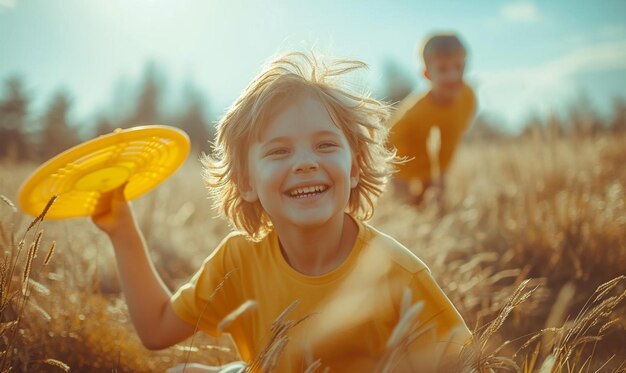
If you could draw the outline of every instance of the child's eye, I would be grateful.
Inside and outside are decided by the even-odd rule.
[[[338,146],[335,143],[331,142],[323,142],[318,145],[318,148],[323,149],[327,149],[332,148]]]
[[[269,150],[266,154],[266,156],[280,155],[284,155],[288,153],[288,150],[284,148],[277,148],[279,149],[275,149]]]

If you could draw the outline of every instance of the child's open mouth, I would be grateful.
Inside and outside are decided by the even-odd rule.
[[[311,197],[323,194],[325,192],[330,188],[326,185],[320,184],[318,185],[309,186],[303,187],[299,187],[288,190],[285,194],[290,197],[300,199]]]

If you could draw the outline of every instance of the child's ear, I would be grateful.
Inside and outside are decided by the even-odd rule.
[[[359,159],[360,161],[360,156],[357,156],[353,157],[352,165],[350,173],[350,188],[353,189],[357,186],[360,180],[360,169],[359,165],[360,165]]]
[[[431,80],[431,77],[429,72],[426,68],[425,70],[424,68],[423,75],[426,79]]]
[[[258,200],[258,195],[254,189],[251,185],[248,178],[240,179],[236,180],[238,189],[241,196],[246,202],[253,203]]]

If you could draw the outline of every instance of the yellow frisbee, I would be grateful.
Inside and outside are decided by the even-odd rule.
[[[57,199],[47,213],[45,218],[58,219],[95,215],[107,207],[100,202],[106,193],[127,182],[124,192],[126,200],[131,200],[153,189],[171,175],[184,161],[189,153],[190,145],[188,135],[182,130],[167,126],[157,125],[149,125],[130,128],[125,130],[117,129],[113,132],[78,145],[52,158],[37,169],[24,183],[20,188],[18,202],[23,211],[33,216],[38,216],[53,195],[58,195]]]

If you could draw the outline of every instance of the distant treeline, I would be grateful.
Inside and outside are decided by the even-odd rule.
[[[466,138],[469,141],[477,141],[509,139],[513,137],[552,138],[567,136],[589,136],[615,132],[626,132],[626,99],[622,97],[614,97],[610,113],[603,115],[596,110],[587,95],[582,91],[578,98],[569,104],[566,110],[559,112],[552,112],[547,115],[531,114],[521,127],[522,131],[518,134],[514,135],[502,129],[497,120],[488,113],[480,113],[474,122]]]
[[[47,159],[85,140],[109,133],[118,128],[125,128],[145,124],[166,124],[179,127],[188,133],[192,144],[192,152],[196,156],[202,152],[210,152],[209,140],[213,140],[214,126],[206,116],[206,107],[207,103],[199,89],[191,85],[185,87],[180,108],[166,112],[163,101],[164,95],[163,80],[154,64],[148,64],[145,70],[134,95],[128,95],[129,92],[115,92],[115,94],[130,97],[132,102],[109,109],[112,112],[97,115],[88,127],[83,123],[71,123],[70,114],[72,102],[70,94],[65,91],[59,91],[54,94],[40,116],[32,112],[31,101],[26,82],[18,76],[12,76],[5,80],[0,99],[0,159],[7,158],[14,160],[42,160]],[[115,102],[119,102],[120,98],[116,97]]]
[[[0,95],[0,159],[40,161],[51,157],[87,139],[110,132],[116,128],[126,128],[137,125],[158,123],[176,126],[186,131],[191,138],[193,155],[211,151],[210,144],[215,132],[214,123],[216,118],[207,118],[207,101],[198,88],[188,84],[184,90],[180,107],[174,110],[165,111],[163,80],[155,64],[148,64],[139,80],[134,93],[127,86],[114,94],[123,96],[124,104],[111,108],[110,112],[97,115],[88,126],[83,123],[72,123],[69,115],[72,103],[70,94],[64,91],[55,93],[42,113],[33,113],[27,82],[15,75],[4,80]],[[613,131],[626,131],[626,100],[622,98],[614,100],[612,113],[608,116],[599,115],[586,95],[581,95],[565,114],[544,116],[534,115],[528,119],[520,136],[554,136],[587,135]],[[383,84],[377,97],[396,104],[413,91],[415,82],[409,74],[392,61],[388,61],[383,72]],[[493,118],[487,113],[481,113],[476,119],[467,137],[468,141],[494,140],[511,138],[511,134],[503,129],[497,118]],[[119,102],[121,97],[115,97],[115,102]]]

